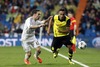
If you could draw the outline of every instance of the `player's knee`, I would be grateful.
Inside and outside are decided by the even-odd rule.
[[[37,51],[41,51],[41,47],[39,45],[36,49]]]
[[[40,55],[41,51],[41,50],[39,50],[38,52]]]
[[[54,53],[54,47],[51,47],[51,49]]]
[[[41,50],[39,46],[36,50],[40,55],[41,51]]]
[[[27,55],[30,56],[31,56],[31,52],[27,52]]]
[[[67,45],[68,49],[71,49],[72,47],[72,45]]]
[[[61,51],[60,50],[60,48],[57,48],[57,52]]]

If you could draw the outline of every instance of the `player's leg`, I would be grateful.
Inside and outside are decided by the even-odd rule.
[[[67,36],[66,39],[64,37],[65,41],[64,39],[64,44],[68,49],[69,61],[70,64],[73,64],[72,59],[73,55],[72,44],[70,40],[71,39],[70,36]]]
[[[29,59],[31,56],[31,52],[29,51],[30,52],[26,52],[24,62],[26,64],[31,64],[29,60]]]
[[[76,53],[76,45],[74,44],[73,43],[72,48],[73,52]]]
[[[56,58],[58,55],[60,48],[56,48],[55,52],[54,50],[53,53],[53,58]],[[51,47],[54,48],[55,50],[55,47]]]
[[[59,51],[61,47],[61,42],[59,38],[55,37],[54,37],[52,42],[51,49],[53,53],[53,58],[56,58],[58,55]]]
[[[72,61],[73,53],[72,46],[71,45],[67,45],[68,49],[69,61],[70,64],[74,64]]]
[[[41,54],[41,48],[38,41],[34,41],[34,47],[36,50],[34,56],[38,61],[40,63],[42,63],[42,59],[38,56]]]
[[[74,35],[74,30],[70,30],[70,35],[72,44],[72,48],[73,52],[76,52],[76,37]]]
[[[22,46],[25,52],[25,56],[24,61],[25,64],[31,64],[29,60],[29,59],[31,56],[31,50],[29,44],[26,42],[22,42]]]
[[[74,35],[71,41],[73,45],[72,44],[72,49],[75,54],[76,50],[76,37]]]

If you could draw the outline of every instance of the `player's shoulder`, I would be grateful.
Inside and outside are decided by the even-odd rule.
[[[67,15],[66,17],[65,15],[66,19],[70,19]]]
[[[70,18],[73,20],[76,18],[72,17]]]
[[[72,22],[76,22],[76,20],[73,16],[71,19]]]
[[[28,21],[33,17],[29,17],[25,20]]]
[[[57,14],[53,16],[59,16]]]
[[[32,22],[33,21],[32,17],[28,17],[25,21],[26,22]]]
[[[58,15],[54,15],[53,17],[54,19],[58,19]]]
[[[57,17],[59,15],[53,15],[53,17]]]

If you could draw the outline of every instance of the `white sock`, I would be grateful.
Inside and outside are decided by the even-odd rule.
[[[25,59],[29,60],[27,59],[29,58],[27,54],[25,54]]]
[[[38,58],[39,54],[40,56],[41,51],[35,51],[36,58]]]

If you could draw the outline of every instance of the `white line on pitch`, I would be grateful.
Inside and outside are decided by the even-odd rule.
[[[72,59],[72,61],[84,67],[89,67],[89,66],[77,61]],[[59,53],[58,55],[68,60],[68,57],[65,56]],[[50,52],[53,52],[51,50],[45,47],[41,46],[42,48]]]

